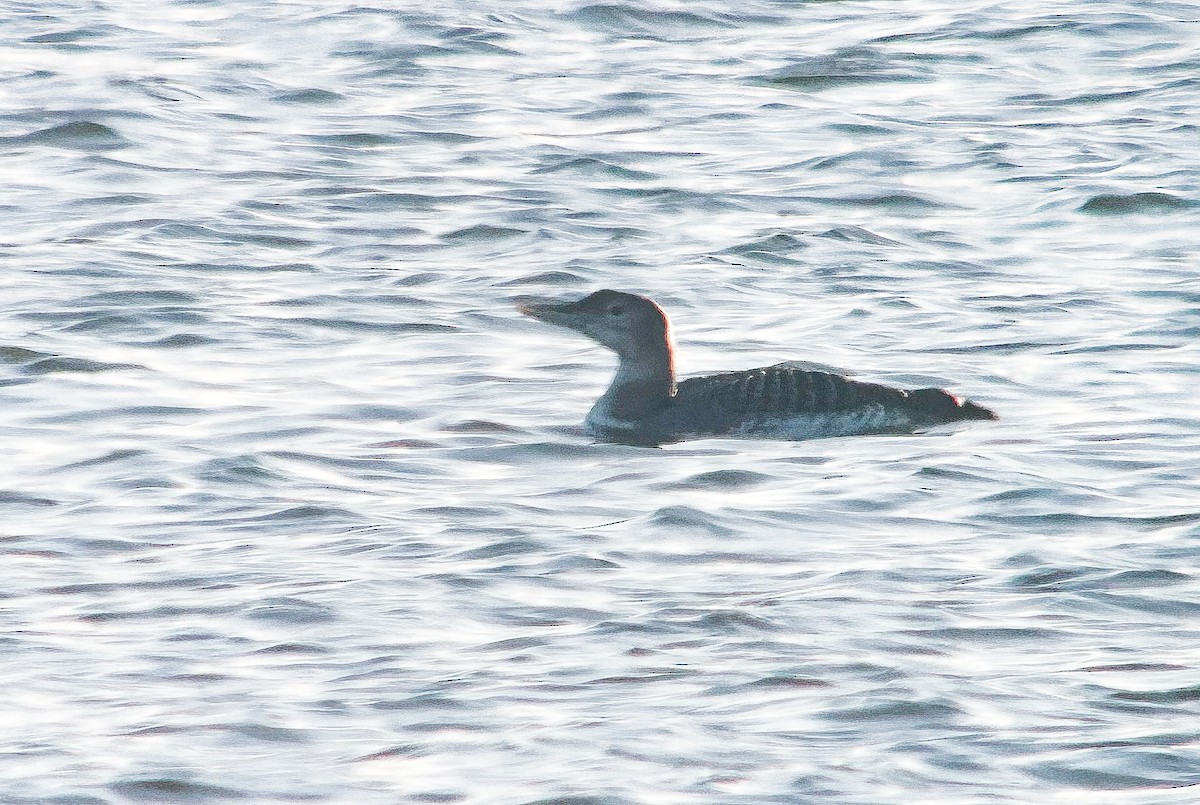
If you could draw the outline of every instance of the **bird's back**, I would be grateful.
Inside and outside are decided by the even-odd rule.
[[[707,435],[720,435],[798,439],[875,433],[904,432],[962,419],[993,419],[995,414],[973,403],[961,401],[938,388],[907,391],[784,363],[762,368],[693,378],[680,382],[672,402],[656,417],[655,429],[673,439]]]

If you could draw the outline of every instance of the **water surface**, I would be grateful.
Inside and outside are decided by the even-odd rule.
[[[1194,803],[1200,786],[1200,450],[1199,113],[1193,4],[1132,1],[1057,3],[542,3],[397,7],[219,2],[14,5],[2,11],[0,396],[5,720],[0,798],[9,803],[292,802]],[[700,441],[654,450],[592,444],[578,427],[614,363],[600,348],[516,314],[512,300],[527,294],[575,297],[604,286],[650,294],[671,312],[684,375],[807,359],[901,386],[943,385],[1000,411],[1003,420],[915,435],[801,442]]]

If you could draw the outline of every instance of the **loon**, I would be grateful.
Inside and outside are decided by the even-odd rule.
[[[586,416],[587,431],[600,441],[649,446],[707,437],[754,437],[792,440],[879,433],[909,433],[940,424],[964,420],[997,420],[995,412],[936,388],[906,390],[851,379],[788,362],[762,368],[691,378],[676,383],[669,323],[664,311],[649,298],[606,288],[569,304],[540,299],[518,303],[518,311],[541,321],[575,330],[617,353],[620,362],[612,383]]]

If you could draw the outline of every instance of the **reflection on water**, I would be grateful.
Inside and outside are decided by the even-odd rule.
[[[0,10],[4,30],[1,367],[5,678],[10,694],[4,802],[318,802],[975,801],[1119,797],[1121,802],[1191,802],[1200,777],[1195,765],[1200,448],[1194,64],[1188,6],[1101,3],[1073,8],[875,8],[847,2],[663,9],[619,4],[410,11],[207,3]],[[805,359],[899,386],[947,385],[1003,413],[1001,422],[910,436],[800,442],[697,441],[655,450],[589,443],[579,424],[613,367],[604,350],[519,317],[511,302],[526,293],[572,296],[604,286],[649,293],[671,311],[683,375]]]

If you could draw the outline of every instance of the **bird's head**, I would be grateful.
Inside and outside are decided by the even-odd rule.
[[[599,290],[575,302],[565,303],[537,300],[520,303],[517,308],[523,313],[545,322],[574,330],[617,352],[620,356],[633,358],[666,348],[669,352],[669,325],[666,315],[656,303],[645,297],[613,290]]]

